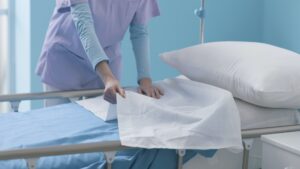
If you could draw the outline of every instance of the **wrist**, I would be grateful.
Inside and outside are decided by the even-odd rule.
[[[141,85],[151,85],[152,83],[152,79],[148,77],[144,77],[146,78],[142,78],[138,80],[138,84]]]
[[[105,86],[107,86],[107,84],[111,82],[116,80],[116,78],[112,75],[107,75],[103,77],[102,80]]]
[[[116,79],[110,69],[107,62],[105,61],[101,61],[103,62],[98,63],[96,67],[98,74],[103,82],[105,86],[108,82],[109,82]]]

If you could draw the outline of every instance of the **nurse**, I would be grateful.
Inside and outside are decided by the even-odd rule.
[[[56,0],[56,7],[49,26],[37,68],[37,74],[41,77],[45,91],[74,90],[104,88],[104,98],[110,102],[115,103],[117,93],[125,98],[125,92],[120,85],[121,61],[120,44],[128,28],[129,28],[134,54],[136,59],[139,89],[137,90],[141,93],[151,97],[158,98],[164,93],[161,90],[153,85],[150,74],[149,57],[149,40],[147,26],[148,21],[152,18],[159,15],[159,9],[156,0]],[[44,105],[49,106],[69,102],[66,98],[57,100],[47,100]]]

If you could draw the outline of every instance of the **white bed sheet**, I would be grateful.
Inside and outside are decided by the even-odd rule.
[[[249,129],[262,128],[279,126],[292,125],[299,124],[300,122],[300,114],[298,110],[290,109],[277,109],[265,108],[254,105],[243,101],[239,99],[235,99],[236,104],[240,114],[241,122],[241,128],[244,129]],[[180,75],[176,78],[183,79],[188,79],[185,75]]]
[[[243,101],[238,99],[235,99],[238,109],[240,113],[241,123],[241,129],[247,129],[262,128],[278,126],[291,125],[298,124],[300,121],[300,114],[298,110],[288,109],[275,109],[259,107],[249,103]],[[75,102],[83,107],[92,112],[97,116],[106,121],[112,120],[117,118],[116,109],[115,105],[112,105],[105,101],[102,96],[98,97],[79,101]],[[176,78],[183,79],[189,79],[182,75]]]

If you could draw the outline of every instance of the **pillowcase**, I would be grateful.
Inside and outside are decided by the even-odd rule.
[[[184,75],[193,80],[213,85],[231,91],[235,97],[250,103],[261,106],[273,108],[291,108],[296,109],[300,108],[300,55],[294,52],[285,49],[262,43],[250,42],[239,42],[229,41],[227,42],[215,42],[203,44],[179,50],[161,54],[161,57],[164,61],[178,70]]]

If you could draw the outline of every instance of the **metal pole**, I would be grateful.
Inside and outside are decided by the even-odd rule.
[[[200,25],[200,39],[202,45],[205,41],[205,18],[204,14],[201,16]],[[201,8],[203,12],[206,10],[204,10],[205,8],[205,0],[201,0]]]
[[[201,0],[200,4],[201,2],[200,8],[195,10],[194,12],[196,16],[200,18],[200,43],[204,43],[205,41],[205,0]]]
[[[262,135],[271,134],[280,133],[289,132],[300,131],[300,125],[289,125],[291,126],[287,126],[271,127],[267,128],[253,129],[242,130],[242,135],[243,139],[250,138],[257,138],[261,136]]]
[[[243,160],[242,169],[248,169],[249,155],[249,151],[246,147],[245,143],[243,141],[243,148],[244,146],[243,155]]]
[[[84,144],[63,145],[34,148],[22,149],[16,150],[0,151],[0,162],[1,160],[22,159],[29,159],[43,157],[49,156],[53,156],[69,154],[91,153],[94,152],[108,152],[121,150],[125,149],[129,149],[128,148],[121,145],[120,141],[110,141],[108,142],[84,143]]]
[[[104,93],[103,89],[96,89],[92,90],[88,90],[70,91],[64,91],[50,92],[32,93],[17,94],[9,95],[1,95],[0,98],[0,102],[18,102],[26,100],[38,100],[47,99],[66,98],[71,98],[85,96],[89,97],[102,95]]]
[[[184,163],[183,159],[186,153],[186,150],[177,150],[178,155],[177,168],[178,169],[183,169],[183,161]]]

